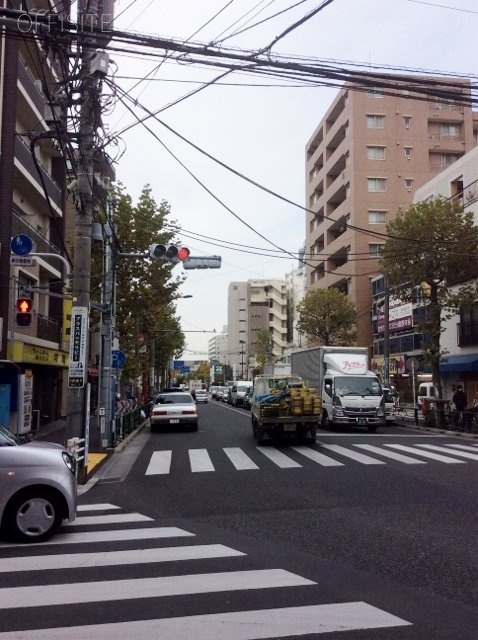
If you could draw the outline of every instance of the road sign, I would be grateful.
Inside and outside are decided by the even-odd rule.
[[[71,317],[70,351],[68,385],[69,388],[81,388],[85,385],[87,369],[86,363],[87,345],[88,321],[88,311],[86,307],[73,307]]]
[[[124,368],[126,361],[126,356],[123,351],[117,350],[113,350],[112,353],[112,368],[119,369],[120,369]]]
[[[221,267],[221,256],[213,256],[201,257],[191,256],[183,262],[183,268],[187,270],[194,269],[212,269]]]
[[[17,235],[11,238],[11,251],[17,255],[22,256],[26,256],[32,251],[33,245],[32,241],[30,237],[25,235]]]
[[[14,266],[26,266],[30,267],[35,265],[37,263],[36,262],[33,257],[27,256],[22,256],[14,255],[10,257],[10,264]]]
[[[185,362],[181,360],[174,360],[173,367],[173,369],[181,369],[185,366]]]
[[[408,371],[415,372],[417,371],[420,365],[420,364],[419,360],[415,357],[410,357],[405,361],[405,366]]]

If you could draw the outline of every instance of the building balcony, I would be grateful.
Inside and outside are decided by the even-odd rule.
[[[22,60],[19,57],[18,64],[18,79],[30,99],[40,114],[43,114],[45,110],[46,98],[41,90],[41,81],[35,80],[26,67]]]
[[[37,337],[51,342],[58,343],[60,342],[60,325],[57,319],[56,319],[39,314],[37,316]]]
[[[22,185],[16,185],[20,192],[24,190],[29,193],[33,200],[38,201],[38,194],[40,194],[43,200],[46,200],[40,177],[29,146],[17,135],[15,141],[15,157],[19,164],[23,167],[24,173],[31,177],[31,180],[26,179]],[[62,203],[62,193],[60,188],[56,182],[52,177],[40,163],[38,163],[39,169],[50,201],[61,211]],[[20,178],[17,171],[16,180]],[[27,177],[23,175],[22,178]]]

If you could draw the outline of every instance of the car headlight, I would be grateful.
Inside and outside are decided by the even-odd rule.
[[[76,473],[76,458],[64,450],[62,453],[63,460],[65,464],[72,474],[75,475]]]

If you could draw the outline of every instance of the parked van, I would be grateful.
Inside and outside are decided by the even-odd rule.
[[[436,389],[433,382],[423,382],[419,384],[417,396],[417,403],[419,408],[422,408],[424,399],[434,400],[437,396]]]
[[[244,406],[244,399],[248,390],[252,387],[253,383],[252,381],[236,381],[233,385],[231,391],[231,401],[230,403],[234,406]]]

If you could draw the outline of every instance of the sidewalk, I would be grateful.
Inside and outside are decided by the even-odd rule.
[[[101,444],[101,435],[96,416],[91,416],[90,422],[89,439],[88,463],[86,473],[88,478],[94,469],[104,461],[112,452],[108,452],[102,449]],[[39,430],[33,433],[33,439],[57,443],[61,444],[66,446],[66,418],[61,418],[57,420],[40,426]]]
[[[97,416],[91,416],[90,420],[88,462],[86,472],[86,481],[91,480],[93,473],[98,471],[99,467],[115,454],[120,453],[128,444],[149,422],[148,418],[142,421],[135,429],[113,448],[105,449],[102,447],[100,427]],[[66,418],[60,418],[58,420],[42,425],[38,431],[33,434],[33,439],[58,443],[66,446]]]

